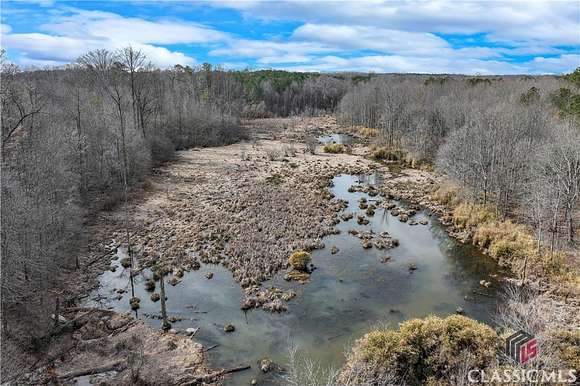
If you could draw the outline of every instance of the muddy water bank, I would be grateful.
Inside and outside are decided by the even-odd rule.
[[[342,366],[344,349],[376,323],[388,323],[392,325],[406,319],[430,314],[445,315],[461,310],[471,317],[489,323],[496,304],[495,291],[498,286],[496,279],[499,270],[494,262],[469,245],[462,245],[448,235],[437,219],[428,216],[427,212],[420,211],[410,218],[425,225],[402,222],[379,204],[373,216],[368,216],[360,206],[361,197],[372,203],[384,199],[350,188],[362,185],[375,185],[379,183],[379,175],[340,175],[334,178],[331,190],[335,197],[348,202],[344,212],[353,214],[353,218],[338,224],[339,234],[324,237],[325,248],[313,252],[312,257],[316,268],[307,284],[284,281],[284,270],[262,285],[264,289],[272,286],[297,292],[297,296],[288,303],[288,312],[269,313],[259,309],[244,312],[239,309],[245,294],[227,269],[220,265],[205,264],[197,271],[187,272],[175,286],[166,283],[168,313],[175,329],[200,328],[194,338],[212,350],[206,352],[210,367],[228,367],[251,364],[253,369],[231,376],[229,384],[242,385],[256,379],[263,384],[273,384],[275,376],[260,371],[257,364],[260,359],[267,358],[282,364],[286,361],[290,342],[298,347],[301,352],[325,366]],[[116,271],[103,274],[99,291],[101,305],[124,311],[129,310],[130,289],[126,270],[119,267]],[[159,302],[151,301],[142,276],[136,276],[136,296],[142,299],[136,315],[159,327]],[[359,238],[352,235],[349,231],[384,233],[399,241],[399,246],[388,250],[364,249]],[[369,220],[367,225],[359,225],[356,218],[360,215]],[[233,324],[236,331],[228,333],[224,331],[224,324]],[[490,287],[481,287],[480,280],[490,281]],[[399,207],[406,207],[404,202],[391,202]],[[332,246],[339,250],[335,254],[331,253]],[[119,288],[124,288],[127,293],[119,294]]]

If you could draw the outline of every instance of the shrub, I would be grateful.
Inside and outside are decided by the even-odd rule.
[[[292,253],[288,260],[290,264],[295,270],[302,271],[307,271],[308,264],[311,260],[311,254],[305,251],[299,250]]]
[[[472,319],[457,314],[446,318],[432,316],[422,319],[412,319],[401,324],[399,330],[378,329],[370,332],[357,341],[348,357],[347,363],[341,374],[349,374],[351,368],[368,369],[375,374],[361,374],[361,379],[375,378],[381,374],[392,374],[410,384],[442,384],[438,381],[447,379],[465,363],[466,358],[470,358],[470,368],[484,368],[494,363],[497,349],[501,344],[500,339],[493,329]]]
[[[326,144],[323,149],[324,152],[327,153],[335,154],[338,153],[343,153],[344,151],[344,146],[340,144],[333,143],[331,144]]]

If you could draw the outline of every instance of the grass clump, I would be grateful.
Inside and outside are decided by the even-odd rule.
[[[395,148],[391,148],[384,146],[386,147],[379,147],[374,149],[371,154],[371,157],[376,160],[397,161],[405,161],[405,154],[402,150]]]
[[[379,130],[374,128],[364,127],[362,127],[357,130],[359,135],[366,138],[376,137],[379,133]]]
[[[378,379],[388,373],[407,384],[443,384],[452,381],[452,374],[456,373],[469,357],[471,368],[484,368],[495,362],[496,349],[501,346],[501,340],[493,329],[472,319],[457,314],[444,318],[432,316],[422,319],[412,319],[401,324],[399,330],[380,329],[372,331],[357,341],[348,357],[347,363],[342,372],[342,376],[350,376],[353,369],[364,369],[372,374],[359,373],[360,379]]]
[[[496,212],[489,206],[467,202],[458,205],[453,212],[453,221],[455,226],[461,229],[470,229],[490,221],[494,221],[498,218]]]
[[[323,149],[324,152],[333,154],[342,153],[344,152],[344,146],[341,144],[332,143],[330,144],[326,144]]]
[[[286,276],[287,280],[296,281],[302,283],[306,282],[308,281],[310,277],[310,273],[302,271],[296,270],[291,270]]]
[[[311,260],[311,254],[305,251],[299,250],[292,253],[288,259],[289,264],[291,265],[293,269],[299,271],[304,272],[308,271],[308,265]]]
[[[443,184],[437,188],[431,195],[432,199],[436,200],[438,202],[443,205],[454,207],[459,205],[461,201],[459,197],[460,189],[457,185],[451,184]]]
[[[491,256],[501,261],[505,259],[517,259],[536,254],[536,243],[533,237],[523,225],[515,224],[509,220],[505,221],[490,221],[480,225],[476,230],[473,239],[474,244],[488,249]]]

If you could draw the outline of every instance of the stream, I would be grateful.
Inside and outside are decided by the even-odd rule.
[[[376,198],[361,192],[348,192],[352,184],[377,184],[378,176],[338,175],[331,190],[335,197],[349,201],[347,211],[355,214],[354,218],[336,225],[341,234],[325,237],[325,249],[313,251],[312,260],[316,268],[307,284],[283,281],[284,271],[263,285],[264,289],[273,286],[296,291],[299,296],[288,302],[288,312],[271,313],[258,309],[244,312],[239,308],[244,293],[227,269],[218,265],[203,265],[198,271],[186,272],[181,282],[175,286],[166,284],[168,315],[185,318],[172,324],[174,329],[199,328],[195,338],[206,347],[216,346],[206,353],[209,366],[229,368],[245,364],[252,364],[252,369],[232,375],[225,381],[225,385],[249,385],[251,379],[258,379],[258,384],[269,385],[276,383],[275,375],[261,373],[257,361],[266,357],[283,366],[288,361],[288,345],[293,344],[301,355],[309,357],[322,366],[338,368],[343,364],[345,351],[353,342],[378,323],[396,328],[398,323],[410,318],[434,314],[443,316],[455,313],[460,306],[467,316],[489,323],[496,306],[497,275],[501,273],[495,262],[470,245],[464,245],[449,237],[441,224],[421,210],[412,218],[418,221],[426,218],[428,225],[413,225],[401,222],[386,209],[378,208],[367,225],[357,225],[356,214],[364,212],[357,205],[362,196],[371,202]],[[112,263],[119,268],[114,272],[108,271],[102,274],[98,291],[91,296],[90,304],[126,312],[130,310],[129,304],[128,271],[121,267],[119,261],[123,253],[118,251],[119,258]],[[347,232],[351,229],[379,232],[386,231],[401,242],[399,246],[389,250],[363,249],[360,240]],[[160,314],[160,303],[150,301],[150,293],[144,289],[143,276],[135,277],[135,295],[142,300],[137,315],[158,328],[162,321],[149,316]],[[235,325],[235,332],[225,334],[223,327],[227,322]],[[492,283],[489,288],[482,287],[479,283],[482,278]],[[128,291],[122,297],[115,292],[120,287]],[[332,245],[340,250],[335,254],[330,253]],[[214,274],[212,280],[204,277],[209,271]],[[380,261],[386,254],[392,258],[386,262]],[[409,264],[416,264],[417,270],[409,270]],[[396,202],[399,207],[406,203]]]

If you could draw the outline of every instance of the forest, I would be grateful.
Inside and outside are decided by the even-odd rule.
[[[268,70],[234,71],[206,64],[194,68],[179,66],[167,69],[155,68],[141,51],[129,47],[115,51],[100,50],[88,52],[69,65],[56,68],[19,68],[2,56],[1,72],[2,140],[2,328],[5,335],[26,342],[32,349],[40,344],[36,338],[45,336],[52,326],[49,316],[66,296],[61,274],[80,269],[78,255],[87,249],[87,222],[99,212],[126,207],[136,186],[144,186],[155,167],[175,160],[180,150],[228,145],[250,139],[243,122],[258,118],[314,116],[334,116],[341,124],[358,133],[372,133],[372,144],[385,152],[381,157],[443,173],[481,208],[493,207],[502,220],[510,219],[533,230],[537,251],[556,251],[577,248],[580,183],[580,68],[565,76],[482,76],[406,74],[302,73]]]

